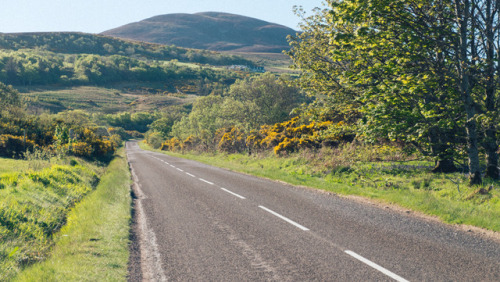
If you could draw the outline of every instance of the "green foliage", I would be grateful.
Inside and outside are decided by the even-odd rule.
[[[65,224],[58,233],[53,236],[55,243],[51,249],[50,256],[42,262],[26,268],[13,279],[17,281],[107,281],[126,280],[129,255],[129,228],[131,216],[130,174],[124,151],[122,148],[116,158],[110,163],[94,191],[75,205],[67,215]],[[85,163],[79,160],[78,163]]]
[[[221,136],[216,137],[215,135],[218,129],[237,127],[241,130],[247,131],[258,128],[265,123],[272,123],[276,121],[280,122],[288,119],[291,110],[299,105],[304,101],[304,97],[297,88],[288,86],[286,81],[290,78],[286,76],[279,77],[269,73],[242,80],[238,80],[223,96],[215,95],[211,95],[199,98],[193,105],[193,109],[188,116],[184,117],[173,125],[172,130],[172,135],[180,139],[184,139],[191,135],[200,138],[205,145],[214,150],[220,141]]]
[[[70,111],[48,116],[32,116],[22,113],[18,115],[10,114],[0,117],[0,132],[5,133],[0,135],[0,155],[7,157],[20,157],[29,156],[36,148],[46,152],[48,154],[60,156],[70,154],[95,160],[108,161],[111,157],[116,149],[121,143],[122,139],[119,135],[109,132],[107,128],[103,127],[98,127],[93,124],[89,115],[82,111]],[[26,132],[26,138],[23,136]]]
[[[292,110],[305,101],[305,98],[298,88],[290,86],[291,77],[287,75],[277,77],[269,72],[262,75],[236,81],[230,88],[226,95],[244,104],[251,104],[253,107],[247,107],[255,111],[245,113],[250,116],[247,118],[246,122],[250,123],[252,128],[265,124],[272,124],[284,121],[288,118]]]
[[[164,138],[161,133],[157,132],[148,132],[145,137],[145,141],[155,149],[162,147],[162,145]]]
[[[221,81],[235,75],[228,72],[210,68],[182,66],[171,61],[148,61],[120,55],[113,55],[109,56],[83,53],[76,55],[63,54],[44,51],[23,49],[16,51],[0,50],[0,81],[8,84],[25,86],[40,85],[51,85],[56,84],[69,85],[106,84],[114,82],[146,81],[153,82],[160,82],[168,80],[187,80],[192,79],[196,80]]]
[[[3,110],[5,107],[18,106],[16,107],[21,106],[21,100],[19,94],[12,86],[8,86],[2,83],[0,83],[0,106]]]
[[[111,126],[120,127],[126,130],[132,131],[136,131],[144,133],[148,130],[150,124],[159,119],[159,114],[155,113],[141,112],[132,114],[127,112],[124,112],[116,114],[110,114],[102,116],[101,119]]]
[[[476,124],[482,111],[498,118],[498,93],[498,69],[491,68],[498,47],[492,38],[498,35],[499,29],[493,28],[499,19],[491,14],[493,2],[467,1],[470,5],[465,5],[465,1],[384,1],[344,1],[330,0],[327,8],[317,10],[315,14],[305,18],[302,28],[304,32],[290,39],[292,48],[289,53],[294,67],[303,71],[296,84],[321,100],[330,97],[328,104],[347,120],[358,119],[357,134],[365,141],[373,142],[383,139],[411,144],[423,154],[434,157],[438,163],[448,163],[448,168],[436,167],[436,171],[457,171],[453,161],[468,153],[472,174],[478,173],[478,142],[484,141],[484,148],[489,151],[487,161],[490,167],[498,167],[498,142],[494,141],[498,123],[490,119],[487,127],[481,128]],[[485,37],[490,37],[490,44],[481,45]]]
[[[67,214],[72,206],[95,187],[99,180],[97,174],[88,168],[81,166],[67,166],[55,165],[40,171],[22,172],[0,175],[1,188],[0,196],[0,280],[8,280],[25,266],[45,259],[53,242],[53,234],[59,230],[65,223]]]
[[[40,49],[51,52],[71,54],[91,54],[105,56],[115,55],[143,57],[148,59],[161,60],[176,60],[188,62],[194,62],[202,64],[223,65],[231,65],[235,64],[252,65],[251,62],[241,57],[233,55],[225,55],[211,51],[187,49],[173,46],[128,41],[106,36],[80,33],[59,32],[57,33],[34,33],[12,34],[0,34],[0,47],[7,50],[34,49]]]

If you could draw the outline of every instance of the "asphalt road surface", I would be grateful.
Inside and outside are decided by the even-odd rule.
[[[127,153],[135,183],[135,218],[129,280],[168,281],[458,281],[500,281],[500,244],[496,241],[432,221],[418,218],[409,214],[355,201],[330,194],[232,172],[191,161],[142,150],[136,142],[127,142]]]

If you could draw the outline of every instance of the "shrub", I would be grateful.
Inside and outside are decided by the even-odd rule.
[[[245,135],[243,131],[235,127],[230,128],[221,130],[223,133],[218,144],[218,150],[228,153],[240,153],[246,150],[247,146],[246,145],[246,139]]]
[[[177,151],[182,150],[182,142],[178,139],[175,137],[168,140],[161,144],[160,150],[171,151]]]
[[[162,142],[164,139],[162,135],[160,133],[156,132],[151,132],[147,134],[146,138],[146,142],[154,148],[157,149],[161,147],[162,146]]]
[[[71,149],[70,151],[73,155],[87,158],[91,158],[93,151],[92,146],[89,144],[85,142],[74,142],[71,147]]]
[[[3,134],[5,135],[0,135],[0,156],[7,157],[21,158],[24,152],[28,151],[32,151],[36,146],[34,141],[27,139],[26,140],[21,136],[15,136],[7,134]]]
[[[201,140],[201,139],[192,135],[190,135],[183,141],[181,146],[182,150],[193,150],[200,144]]]

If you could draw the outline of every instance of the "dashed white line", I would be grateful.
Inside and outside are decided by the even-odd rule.
[[[182,172],[183,172],[185,171],[179,168],[175,168],[179,171]]]
[[[345,249],[345,253],[366,264],[371,267],[400,282],[409,282],[409,281],[394,273],[388,270],[369,260],[351,251]]]
[[[201,178],[199,178],[199,180],[211,185],[213,185],[215,184],[211,182]]]
[[[195,176],[196,178],[196,176],[187,172],[186,171],[186,175],[187,175],[194,178]]]
[[[304,231],[309,231],[309,229],[287,218],[267,208],[263,206],[260,206],[258,207],[270,213],[287,222],[295,226]]]
[[[169,165],[173,168],[175,168],[175,166],[171,165]]]
[[[235,196],[241,199],[246,199],[246,198],[238,194],[224,188],[222,188],[220,189]]]

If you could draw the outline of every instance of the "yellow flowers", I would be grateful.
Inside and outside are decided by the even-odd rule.
[[[348,135],[350,126],[341,121],[335,124],[330,121],[318,122],[314,121],[307,123],[301,122],[297,116],[290,120],[272,125],[262,125],[259,131],[255,130],[246,133],[242,128],[235,126],[217,129],[212,141],[205,139],[201,139],[190,135],[186,140],[182,141],[174,137],[162,143],[161,150],[177,151],[184,150],[215,150],[226,153],[242,153],[246,151],[248,153],[271,150],[277,155],[295,152],[305,148],[319,148],[323,146],[335,146],[340,142],[353,140],[345,137]]]

